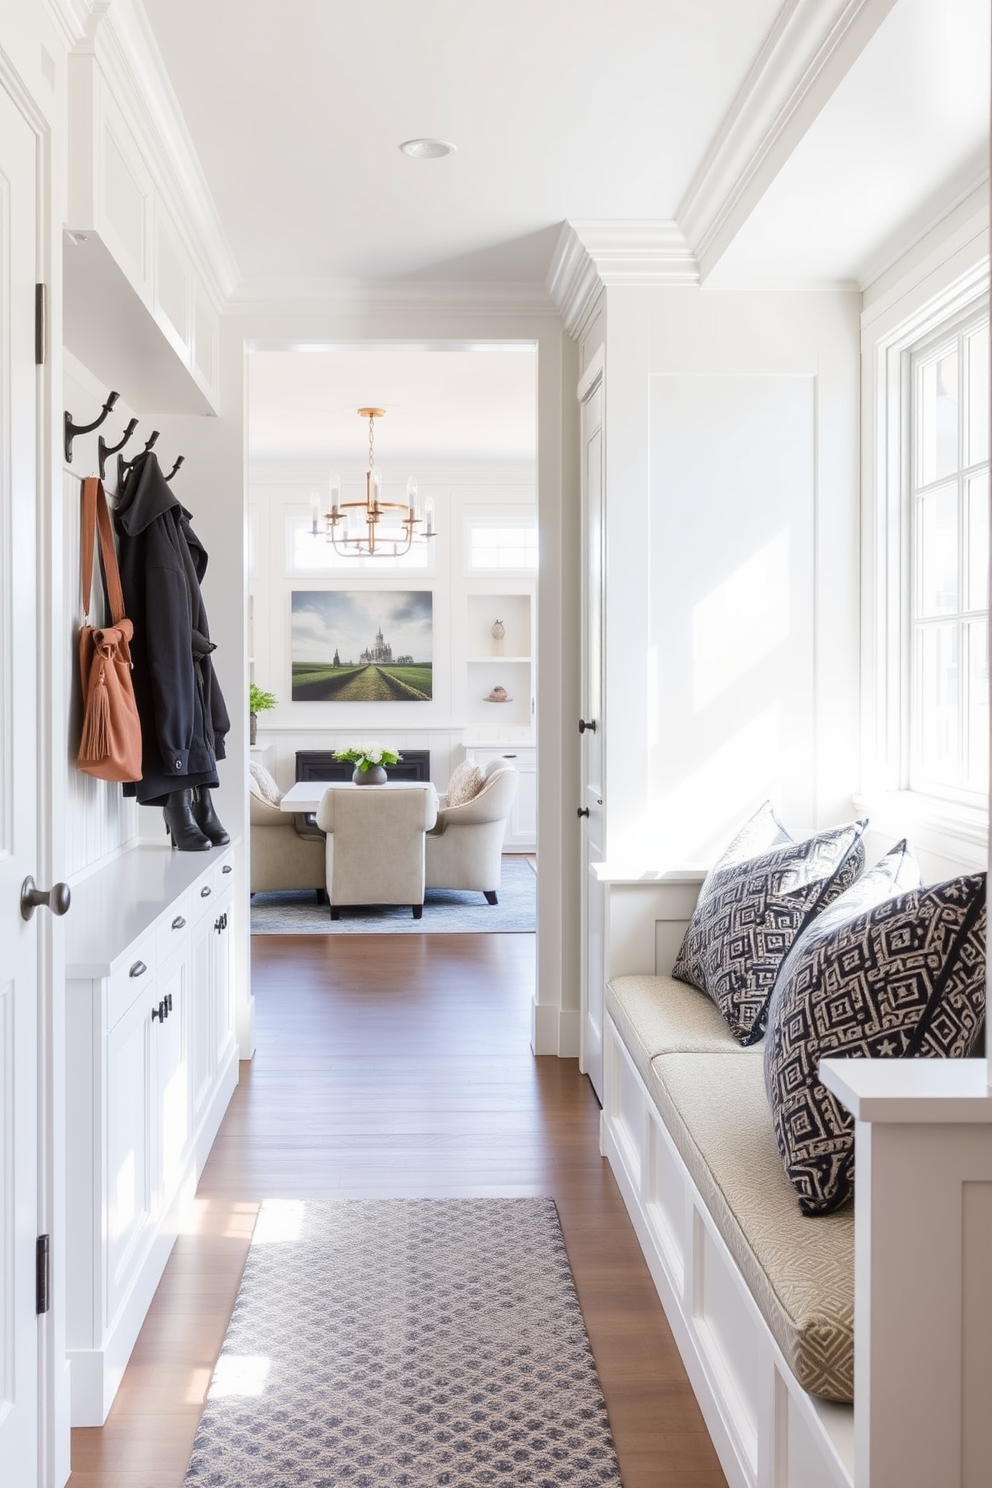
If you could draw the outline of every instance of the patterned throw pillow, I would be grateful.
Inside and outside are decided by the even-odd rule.
[[[817,1077],[819,1061],[826,1057],[966,1057],[981,1031],[985,1008],[985,874],[977,874],[900,892],[905,866],[884,860],[810,926],[789,955],[772,1000],[765,1052],[765,1080],[779,1148],[804,1215],[826,1214],[841,1206],[852,1192],[854,1177],[854,1119]],[[881,902],[866,906],[873,877]]]
[[[707,876],[671,975],[703,990],[716,1002],[736,1039],[745,1046],[758,1042],[764,1033],[768,1002],[780,969],[795,940],[810,920],[854,882],[864,865],[863,822],[855,822],[796,841],[786,840],[739,860],[742,838],[752,846],[756,836],[746,828]]]
[[[485,782],[485,774],[481,767],[467,760],[459,764],[451,774],[446,795],[446,804],[450,807],[463,804],[472,799],[477,795]]]

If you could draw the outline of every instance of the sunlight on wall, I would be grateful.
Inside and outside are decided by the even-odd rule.
[[[665,869],[706,864],[729,841],[737,827],[766,798],[776,803],[776,782],[773,771],[780,754],[782,709],[779,701],[773,701],[704,760],[656,803],[657,818],[666,847]]]
[[[267,1199],[263,1201],[253,1235],[253,1244],[263,1244],[280,1243],[297,1240],[300,1236],[304,1212],[304,1201]]]
[[[790,547],[788,530],[783,530],[694,606],[692,621],[692,692],[694,712],[699,712],[788,639],[790,604]]]
[[[256,1398],[263,1394],[266,1380],[271,1367],[271,1360],[265,1356],[246,1356],[222,1355],[217,1362],[208,1396],[211,1400],[235,1397]]]

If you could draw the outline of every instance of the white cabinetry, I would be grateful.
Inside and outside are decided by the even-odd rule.
[[[233,857],[230,848],[199,855],[140,845],[73,888],[73,918],[67,925],[67,1210],[69,1235],[67,1336],[73,1425],[99,1425],[104,1421],[238,1076],[227,929],[232,895]]]
[[[69,58],[69,218],[63,257],[65,343],[93,372],[124,393],[131,406],[166,411],[208,413],[217,411],[219,320],[167,196],[153,148],[132,129],[99,56],[89,50]]]
[[[519,771],[519,780],[517,792],[506,828],[503,851],[508,852],[534,852],[536,847],[537,798],[536,787],[536,749],[533,745],[506,749],[471,747],[466,751],[467,758],[484,768],[494,759],[504,760]]]

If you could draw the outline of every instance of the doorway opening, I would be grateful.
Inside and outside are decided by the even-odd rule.
[[[283,792],[302,779],[314,752],[337,752],[361,740],[429,763],[429,777],[442,797],[452,782],[512,769],[516,788],[505,821],[502,861],[507,894],[476,894],[469,929],[536,929],[537,731],[537,348],[533,342],[365,342],[255,345],[248,353],[249,679],[275,702],[257,717],[252,763],[268,772]],[[384,410],[374,424],[374,463],[381,479],[381,502],[407,503],[410,477],[415,479],[419,514],[431,506],[435,536],[425,537],[422,519],[408,551],[353,555],[329,538],[328,512],[365,499],[371,408]],[[431,886],[418,929],[430,929]],[[391,928],[369,921],[367,931]]]

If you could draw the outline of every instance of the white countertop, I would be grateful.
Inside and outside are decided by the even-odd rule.
[[[71,887],[71,902],[65,923],[66,974],[68,978],[94,978],[109,975],[116,962],[136,939],[146,932],[167,907],[221,860],[233,861],[230,846],[215,847],[211,851],[183,852],[164,845],[137,844]]]

